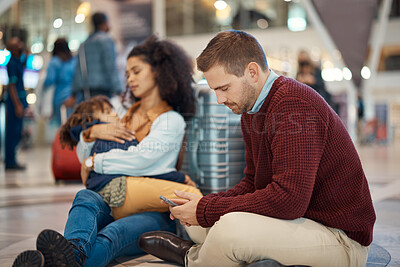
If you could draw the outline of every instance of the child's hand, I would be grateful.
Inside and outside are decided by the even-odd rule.
[[[184,183],[190,186],[196,187],[196,185],[190,177],[189,175],[185,175],[185,179]]]

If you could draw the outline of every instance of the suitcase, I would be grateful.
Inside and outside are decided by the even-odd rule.
[[[58,130],[52,143],[52,170],[55,181],[81,181],[80,170],[81,172],[81,163],[80,163],[76,153],[76,145],[71,151],[68,147],[62,148],[59,137],[59,132]],[[62,124],[64,124],[67,120],[67,109],[63,104],[60,109]]]
[[[186,152],[183,160],[182,171],[188,174],[199,186],[199,188],[204,195],[228,190],[241,181],[244,176],[243,172],[245,167],[245,149],[240,124],[240,116],[233,113],[230,109],[223,105],[218,104],[215,92],[206,85],[196,84],[197,100],[196,106],[197,108],[196,116],[187,122],[186,135]]]
[[[81,181],[80,172],[81,168],[81,164],[78,159],[76,152],[76,146],[72,151],[68,147],[62,148],[59,138],[59,133],[58,130],[52,144],[52,170],[55,180],[58,181],[62,180],[65,181]]]

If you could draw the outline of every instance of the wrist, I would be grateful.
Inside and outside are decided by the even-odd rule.
[[[89,169],[94,170],[94,156],[92,156],[88,157],[85,161],[85,166]]]

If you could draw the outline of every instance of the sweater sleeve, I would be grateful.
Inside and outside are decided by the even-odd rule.
[[[317,171],[326,142],[327,132],[327,125],[325,120],[315,109],[311,103],[294,97],[287,97],[278,102],[265,117],[267,145],[268,147],[261,148],[266,154],[269,149],[273,158],[271,166],[265,166],[272,169],[272,182],[261,188],[248,193],[232,196],[222,196],[216,195],[204,197],[198,204],[197,217],[200,225],[204,227],[210,227],[223,215],[232,212],[249,212],[276,218],[289,220],[303,217],[310,201]],[[251,168],[247,170],[246,176],[238,186],[251,180],[251,175],[255,175],[254,180],[255,185],[258,179],[263,179],[250,171]]]

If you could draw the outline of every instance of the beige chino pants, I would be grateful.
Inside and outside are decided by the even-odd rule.
[[[186,227],[188,234],[196,244],[187,252],[185,261],[187,267],[208,267],[243,266],[260,260],[271,259],[285,265],[292,265],[321,266],[325,267],[334,266],[342,267],[349,266],[353,267],[360,266],[365,266],[368,254],[369,247],[362,246],[357,242],[351,239],[341,230],[330,228],[311,220],[303,218],[292,220],[282,220],[250,213],[240,212],[233,212],[223,216],[210,228],[203,228],[196,226]]]

